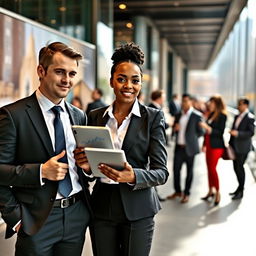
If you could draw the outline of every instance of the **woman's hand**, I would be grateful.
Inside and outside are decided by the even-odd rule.
[[[74,157],[76,161],[76,163],[79,167],[83,169],[83,171],[87,173],[87,174],[91,174],[91,171],[88,161],[86,154],[84,150],[84,148],[76,148],[73,153],[74,153]]]
[[[112,180],[117,182],[124,183],[128,183],[135,184],[136,180],[136,178],[135,174],[131,165],[126,162],[123,170],[119,171],[108,166],[104,164],[100,164],[98,168],[99,168],[102,173]]]

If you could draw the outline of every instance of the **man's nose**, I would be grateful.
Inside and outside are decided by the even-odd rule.
[[[62,78],[61,82],[62,80],[62,83],[66,84],[70,83],[70,78],[68,74],[63,74]]]

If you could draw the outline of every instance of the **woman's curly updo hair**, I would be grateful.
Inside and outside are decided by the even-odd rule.
[[[131,62],[135,64],[140,68],[141,74],[142,76],[142,71],[141,66],[143,65],[144,61],[144,54],[140,47],[132,42],[133,43],[128,43],[123,45],[118,48],[116,48],[111,58],[112,62],[113,60],[113,65],[111,69],[111,78],[112,78],[117,66],[121,63],[126,62]]]

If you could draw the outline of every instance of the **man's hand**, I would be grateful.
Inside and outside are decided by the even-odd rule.
[[[180,126],[179,123],[176,123],[173,128],[174,133],[175,132],[178,132],[180,130]]]
[[[62,158],[66,153],[65,150],[59,154],[51,158],[45,163],[42,166],[42,178],[48,179],[49,180],[56,181],[63,180],[68,170],[68,164],[66,163],[58,162],[58,160]]]
[[[76,148],[73,153],[74,153],[74,157],[76,161],[76,163],[79,167],[83,169],[83,171],[87,173],[87,174],[91,174],[91,171],[88,161],[86,154],[84,150],[84,148]]]
[[[205,129],[208,134],[211,134],[212,130],[212,129],[207,123],[203,122],[199,122],[199,126],[204,129]]]
[[[104,164],[100,164],[98,168],[99,168],[102,173],[112,180],[117,182],[124,183],[128,183],[135,184],[136,180],[136,178],[135,174],[131,165],[126,162],[123,170],[119,171],[108,166]]]
[[[231,130],[230,132],[231,136],[237,137],[238,135],[238,131],[236,130]]]

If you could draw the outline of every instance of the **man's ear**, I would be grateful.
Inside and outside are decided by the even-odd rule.
[[[39,79],[43,78],[44,77],[46,73],[45,70],[42,65],[38,65],[37,69],[37,73],[39,77]]]

